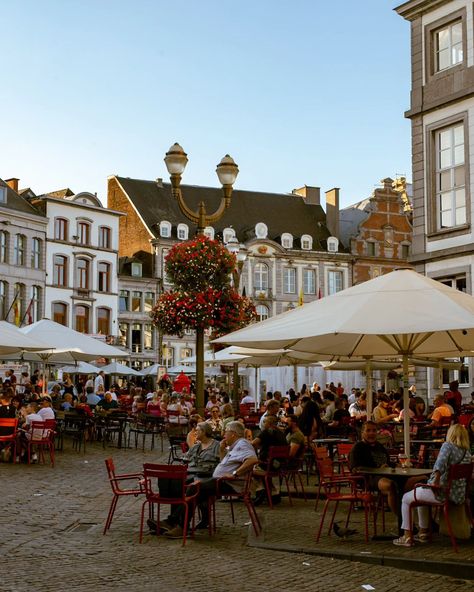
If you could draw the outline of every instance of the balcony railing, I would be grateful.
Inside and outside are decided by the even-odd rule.
[[[264,288],[254,287],[253,292],[253,297],[258,300],[271,300],[273,297],[272,289],[270,288]]]

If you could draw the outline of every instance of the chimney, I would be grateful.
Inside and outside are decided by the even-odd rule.
[[[11,179],[6,179],[5,181],[9,187],[15,191],[18,194],[19,180],[18,178],[9,178]]]
[[[320,205],[320,188],[311,186],[304,185],[302,188],[293,189],[292,194],[300,196],[304,198],[306,204],[313,205]]]
[[[339,239],[339,188],[334,188],[330,190],[325,192],[326,198],[326,224],[329,231],[332,237],[333,236]]]

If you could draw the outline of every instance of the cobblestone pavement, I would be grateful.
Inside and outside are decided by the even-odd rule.
[[[163,537],[146,536],[142,545],[138,544],[140,500],[120,499],[110,532],[104,537],[101,532],[111,499],[103,458],[113,455],[118,472],[133,472],[140,469],[143,462],[158,462],[165,458],[155,451],[104,449],[98,444],[89,446],[85,455],[72,452],[67,442],[65,452],[57,454],[57,466],[0,464],[0,471],[3,511],[0,517],[0,546],[2,559],[1,592],[100,591],[104,590],[177,592],[201,589],[207,592],[271,590],[275,591],[348,592],[364,590],[363,585],[370,584],[376,591],[393,592],[412,590],[442,592],[472,589],[472,582],[451,578],[353,562],[322,558],[302,553],[290,553],[253,548],[247,545],[248,518],[244,506],[236,505],[236,524],[232,525],[228,503],[219,503],[217,509],[218,533],[210,539],[206,533],[198,535],[183,548],[180,541],[167,540]],[[286,499],[274,510],[258,509],[270,527],[268,538],[295,540],[295,534],[303,532],[306,537],[315,525],[313,508],[298,499],[292,509]]]

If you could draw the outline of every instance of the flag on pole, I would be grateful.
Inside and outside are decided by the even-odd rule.
[[[14,321],[15,325],[20,326],[21,321],[20,314],[20,304],[17,297],[15,299],[13,307],[14,317]]]
[[[318,299],[321,299],[322,297],[321,287],[320,289],[319,287],[318,294]]]
[[[298,306],[302,306],[304,303],[303,287],[301,287],[299,294],[298,302]]]
[[[27,319],[27,321],[29,325],[33,323],[33,317],[32,313],[33,303],[33,299],[32,297],[29,304],[25,315]]]

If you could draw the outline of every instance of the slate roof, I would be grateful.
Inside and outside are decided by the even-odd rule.
[[[242,242],[250,240],[255,237],[255,225],[259,222],[264,222],[268,228],[268,239],[277,241],[285,231],[291,233],[294,238],[294,248],[299,248],[299,238],[306,233],[313,238],[313,250],[326,250],[326,240],[330,235],[326,225],[326,215],[321,205],[310,205],[305,202],[303,197],[296,195],[234,190],[231,204],[222,217],[214,226],[216,233],[222,232],[225,227],[232,227],[235,231],[238,239]],[[170,184],[116,176],[116,178],[154,236],[159,237],[159,221],[169,221],[174,228],[179,222],[188,224],[191,237],[196,227],[181,214],[178,204],[172,197]],[[208,213],[212,213],[218,206],[222,193],[222,189],[188,185],[182,185],[183,195],[189,207],[197,211],[199,201],[205,201]]]
[[[366,219],[370,210],[370,197],[363,200],[341,210],[339,216],[339,229],[340,239],[345,247],[350,247],[350,238],[357,235],[359,231],[358,228],[360,223]]]
[[[17,193],[12,189],[0,178],[0,186],[5,187],[7,192],[7,196],[6,203],[0,203],[0,206],[9,209],[14,210],[28,214],[32,214],[38,216],[44,216],[44,213],[40,211],[31,205],[28,200],[23,197]]]

